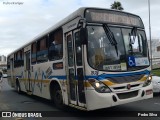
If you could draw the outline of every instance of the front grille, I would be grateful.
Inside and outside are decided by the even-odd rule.
[[[123,86],[121,87],[115,87],[112,89],[116,90],[125,89],[126,87],[127,86]]]
[[[135,84],[130,86],[132,87],[130,88],[134,87],[137,87],[141,84]]]
[[[135,82],[139,80],[144,77],[144,74],[137,74],[139,75],[135,75],[127,76],[120,77],[116,76],[118,77],[113,77],[107,78],[108,80],[114,83],[120,84],[125,83],[131,82]]]
[[[135,91],[124,93],[117,93],[118,98],[121,99],[125,99],[135,97],[138,95],[138,91],[139,90]]]
[[[114,90],[118,90],[127,89],[127,86],[122,86],[118,87],[113,87]],[[135,85],[131,85],[131,89],[135,87],[137,87],[141,84],[133,84]]]

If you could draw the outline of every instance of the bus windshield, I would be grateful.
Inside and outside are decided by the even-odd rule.
[[[144,30],[136,29],[136,34],[134,37],[132,34],[133,28],[126,28],[107,26],[93,26],[89,25],[91,26],[87,26],[88,32],[88,48],[87,46],[88,52],[88,61],[90,66],[95,69],[99,70],[116,71],[120,71],[135,70],[147,67],[149,66],[148,52],[147,47],[147,42]]]

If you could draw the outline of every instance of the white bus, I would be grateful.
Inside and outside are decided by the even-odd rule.
[[[8,83],[19,92],[23,91],[30,95],[34,95],[48,99],[50,99],[54,102],[56,106],[61,108],[64,104],[73,107],[84,110],[92,110],[110,107],[135,101],[151,98],[153,97],[152,86],[150,72],[150,67],[149,54],[146,36],[143,23],[139,16],[125,12],[99,8],[92,8],[84,7],[79,9],[54,26],[49,29],[45,32],[36,37],[28,43],[8,55]]]

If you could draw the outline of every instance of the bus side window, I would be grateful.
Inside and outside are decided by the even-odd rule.
[[[18,55],[17,51],[14,55],[14,68],[18,67],[17,66],[17,53]]]
[[[31,52],[31,63],[34,64],[35,64],[37,60],[36,57],[37,48],[36,50],[37,43],[35,41],[32,45]]]
[[[62,59],[63,53],[63,34],[62,29],[58,30],[57,31],[50,34],[49,37],[49,60],[57,60]]]
[[[37,62],[44,62],[48,60],[48,46],[47,37],[46,37],[42,39],[37,42]]]
[[[75,43],[76,51],[76,62],[77,66],[82,66],[82,45],[80,39],[80,32],[79,31],[75,33],[75,41],[76,45]]]
[[[21,61],[21,65],[24,66],[24,49],[22,49],[21,54],[21,59],[22,57]]]
[[[24,49],[20,50],[14,54],[14,68],[15,68],[19,67],[24,66],[24,61],[23,57],[24,59],[23,54],[23,50]]]

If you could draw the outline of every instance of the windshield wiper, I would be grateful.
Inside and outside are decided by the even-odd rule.
[[[129,52],[130,52],[132,56],[134,52],[133,53],[133,48],[132,44],[134,44],[137,36],[137,29],[138,28],[134,27],[131,29],[131,33],[129,33],[129,38],[130,40],[129,44],[130,48]]]
[[[117,42],[114,36],[114,35],[106,23],[104,26],[104,29],[109,40],[112,46],[115,46],[115,49],[118,57],[118,53]]]
[[[131,35],[134,36],[138,35],[137,34],[137,27],[133,27],[131,31]]]

